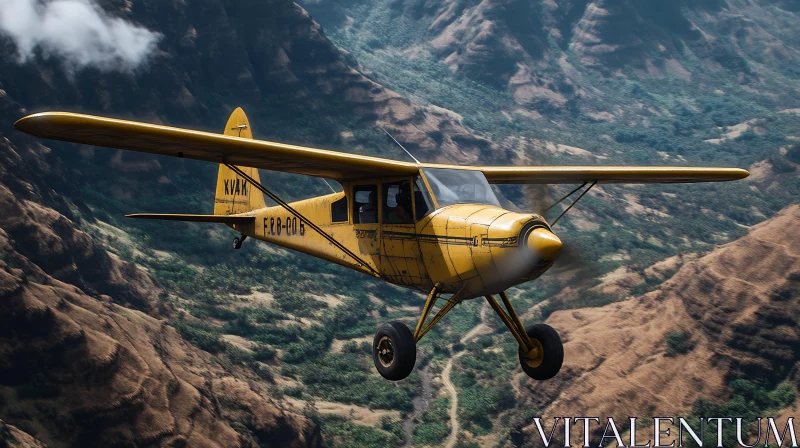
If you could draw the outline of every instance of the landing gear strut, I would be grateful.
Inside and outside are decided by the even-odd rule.
[[[245,241],[247,237],[246,235],[242,235],[239,237],[235,237],[233,240],[233,248],[235,249],[239,249],[241,248],[244,241]]]
[[[441,285],[437,283],[431,291],[427,299],[413,335],[405,323],[398,321],[389,322],[380,326],[373,340],[372,354],[376,369],[386,379],[396,381],[406,378],[413,370],[416,359],[416,343],[456,305],[464,299],[459,292],[450,297],[429,322],[425,323],[435,303],[441,294]],[[504,291],[499,294],[506,311],[501,307],[492,295],[484,296],[490,305],[507,327],[519,344],[519,358],[522,369],[529,377],[538,380],[546,380],[555,376],[562,366],[564,353],[562,341],[556,330],[545,324],[537,324],[524,327]]]
[[[534,324],[525,328],[514,310],[505,292],[500,292],[500,297],[508,313],[505,312],[491,295],[486,296],[487,301],[508,328],[519,344],[519,357],[521,366],[524,372],[530,377],[537,380],[546,380],[555,376],[559,371],[563,362],[563,344],[556,330],[545,324]]]
[[[459,302],[455,295],[439,310],[429,323],[425,325],[426,320],[441,292],[441,287],[438,283],[431,291],[427,299],[420,318],[413,334],[403,322],[395,321],[384,324],[378,329],[373,341],[373,360],[376,368],[381,375],[388,380],[397,381],[405,378],[412,372],[416,359],[416,343],[450,310]]]

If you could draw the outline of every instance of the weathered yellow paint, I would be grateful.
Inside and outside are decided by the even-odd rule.
[[[538,265],[527,245],[519,245],[520,233],[526,225],[547,229],[546,222],[537,215],[510,212],[501,208],[487,205],[455,205],[436,210],[416,224],[352,224],[352,201],[348,206],[348,223],[331,223],[331,203],[345,196],[352,186],[345,184],[343,192],[291,203],[291,207],[305,216],[379,272],[381,277],[388,282],[426,292],[431,290],[434,283],[440,283],[442,293],[454,293],[463,288],[464,297],[471,298],[501,291],[509,287],[540,275],[551,265],[552,259]],[[281,207],[275,206],[251,211],[238,216],[254,216],[254,224],[235,224],[229,225],[245,235],[333,262],[366,273],[370,272],[310,228],[302,227],[298,219]],[[380,178],[373,181],[380,187],[383,183]]]
[[[520,243],[522,228],[537,227],[550,234],[546,222],[538,215],[515,213],[495,206],[475,204],[459,204],[436,209],[414,224],[354,223],[354,187],[369,185],[378,187],[378,221],[383,221],[385,203],[383,188],[388,182],[407,181],[414,186],[414,175],[421,175],[418,171],[406,177],[380,177],[342,183],[344,191],[290,203],[291,207],[355,254],[371,268],[362,266],[281,206],[266,207],[262,193],[251,185],[243,189],[244,180],[225,166],[220,166],[214,216],[180,215],[132,215],[143,218],[201,220],[209,222],[222,222],[245,235],[333,262],[369,274],[374,270],[386,281],[418,290],[428,292],[438,283],[443,294],[461,292],[461,300],[499,292],[511,286],[540,275],[551,265],[555,256],[543,262],[536,259],[533,248]],[[226,125],[225,133],[248,138],[253,137],[244,111],[236,109]],[[347,222],[332,222],[331,204],[344,197],[348,202]],[[257,169],[244,172],[257,180]],[[231,185],[238,185],[239,189],[231,191]]]
[[[238,107],[228,120],[223,135],[136,122],[61,112],[46,112],[25,117],[14,124],[17,129],[42,137],[242,166],[243,173],[258,181],[258,168],[334,178],[342,184],[344,191],[288,204],[365,263],[367,268],[281,206],[266,207],[262,193],[225,166],[220,165],[213,216],[187,215],[135,215],[142,218],[187,220],[224,223],[245,235],[320,258],[382,278],[389,282],[427,292],[438,284],[438,292],[459,294],[459,300],[499,293],[512,286],[536,278],[551,266],[561,247],[561,243],[540,215],[512,212],[493,205],[461,204],[439,207],[438,199],[431,194],[435,210],[413,224],[391,224],[382,222],[384,203],[383,185],[389,181],[406,180],[415,188],[414,178],[420,175],[429,193],[431,189],[424,172],[426,168],[468,169],[481,171],[491,183],[623,182],[627,183],[715,181],[740,179],[748,175],[747,171],[733,168],[659,167],[470,167],[403,162],[263,141],[253,140],[251,127],[243,111]],[[378,223],[354,224],[353,186],[365,184],[378,186]],[[346,222],[332,222],[331,204],[342,198],[347,200],[348,217]]]

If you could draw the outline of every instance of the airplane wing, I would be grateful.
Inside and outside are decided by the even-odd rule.
[[[43,112],[24,117],[15,123],[16,129],[38,137],[50,139],[221,163],[328,178],[343,181],[367,178],[415,175],[420,168],[440,168],[481,170],[491,184],[544,184],[595,182],[603,183],[667,183],[721,181],[741,179],[750,175],[746,170],[734,168],[684,167],[592,166],[462,166],[431,164],[420,164],[265,141],[241,138],[219,134],[117,119],[65,112]]]
[[[536,166],[514,167],[496,167],[484,166],[479,168],[485,175],[489,183],[500,184],[572,184],[585,182],[642,184],[647,183],[682,183],[728,181],[742,179],[749,176],[749,172],[745,170],[736,168],[656,166]]]
[[[360,155],[229,136],[212,133],[82,114],[63,112],[44,112],[23,117],[15,123],[15,129],[42,138],[164,155],[278,171],[329,178],[342,181],[377,176],[411,175],[419,171],[416,164]]]

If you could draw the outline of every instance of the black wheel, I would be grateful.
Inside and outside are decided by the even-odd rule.
[[[239,237],[235,237],[233,240],[233,248],[236,249],[240,249],[242,245],[242,241]]]
[[[414,367],[416,359],[416,344],[409,328],[403,322],[393,321],[380,326],[374,337],[372,352],[374,364],[379,373],[385,378],[392,381],[396,381],[404,379],[410,374]]]
[[[529,352],[520,347],[519,352],[519,357],[521,366],[524,372],[530,377],[537,380],[547,380],[553,378],[559,371],[562,365],[564,356],[563,345],[558,332],[553,328],[545,324],[537,324],[526,327],[526,331],[528,335],[534,342],[535,348]]]

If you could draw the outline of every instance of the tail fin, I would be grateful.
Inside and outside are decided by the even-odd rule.
[[[242,213],[257,209],[266,207],[264,196],[260,191],[227,167],[221,164],[219,167],[214,208],[214,215],[226,215]],[[236,108],[231,115],[225,127],[224,134],[226,135],[253,139],[249,122],[242,108]],[[242,171],[256,181],[260,182],[258,168],[239,167]]]

